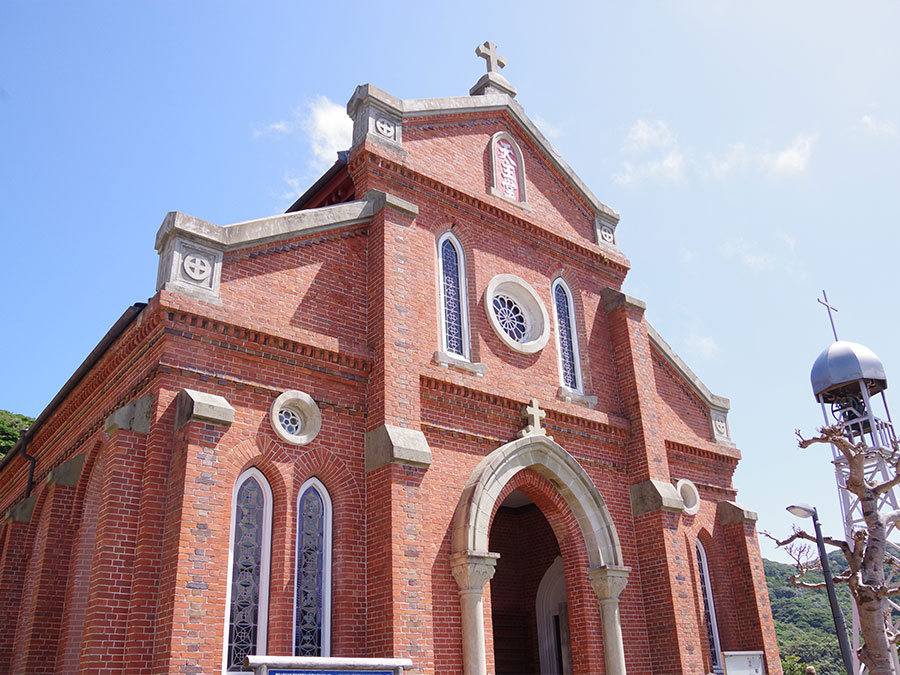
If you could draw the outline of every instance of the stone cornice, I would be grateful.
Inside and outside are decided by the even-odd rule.
[[[161,308],[167,315],[167,319],[171,326],[167,331],[170,335],[188,334],[177,329],[179,325],[203,331],[210,335],[209,342],[216,346],[229,348],[229,338],[245,343],[250,342],[259,346],[293,354],[300,357],[321,362],[367,375],[371,369],[371,360],[355,355],[351,355],[276,335],[257,329],[250,328],[203,316],[189,311]],[[212,340],[213,335],[222,337]]]
[[[570,239],[545,229],[498,206],[418,172],[387,157],[370,143],[365,143],[359,152],[352,155],[349,164],[349,169],[355,178],[365,166],[378,173],[385,174],[390,173],[399,178],[411,189],[417,190],[419,186],[428,190],[434,198],[446,200],[447,204],[461,210],[468,206],[476,215],[487,214],[497,221],[501,221],[516,227],[522,232],[569,254],[573,254],[585,260],[594,266],[607,269],[616,279],[624,278],[630,268],[623,258],[619,260],[597,249],[589,248]]]
[[[449,395],[510,411],[511,415],[517,419],[521,416],[521,411],[527,403],[490,392],[473,388],[447,380],[420,373],[420,386],[429,391]],[[579,427],[611,436],[618,440],[623,440],[631,429],[627,420],[614,418],[598,411],[589,411],[591,415],[604,416],[610,421],[607,423],[584,416],[578,416],[550,408],[546,408],[545,425],[552,424]]]
[[[319,208],[299,211],[222,226],[178,212],[170,212],[165,218],[156,235],[155,249],[162,253],[168,239],[177,235],[212,245],[224,252],[293,237],[313,234],[369,222],[380,205],[377,199],[366,199]]]
[[[710,442],[708,448],[702,448],[666,439],[664,443],[667,451],[675,452],[694,457],[707,461],[711,460],[725,464],[732,468],[736,467],[741,457],[740,451],[734,447]]]

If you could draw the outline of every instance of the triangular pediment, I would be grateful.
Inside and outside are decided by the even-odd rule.
[[[346,107],[354,123],[353,148],[366,143],[393,151],[400,162],[477,198],[483,195],[496,199],[501,208],[572,238],[586,240],[620,257],[614,237],[620,214],[599,200],[556,150],[516,100],[507,94],[495,93],[446,98],[401,100],[371,85],[360,85]],[[501,169],[494,164],[503,151],[520,153],[522,163],[517,173],[514,167],[509,168],[507,189],[503,190]]]

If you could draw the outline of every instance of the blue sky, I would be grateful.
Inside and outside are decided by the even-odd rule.
[[[504,71],[527,112],[598,198],[620,211],[619,243],[634,265],[625,289],[648,303],[647,318],[714,392],[732,399],[731,431],[744,456],[736,477],[740,501],[760,512],[760,528],[785,535],[794,521],[783,508],[795,500],[818,504],[825,529],[840,534],[840,514],[827,449],[797,450],[793,430],[813,431],[822,418],[807,380],[812,361],[831,341],[826,312],[814,301],[824,287],[838,310],[839,337],[864,343],[882,358],[889,377],[900,370],[896,303],[900,158],[900,4],[885,2],[681,0],[677,2],[509,3],[432,3],[166,2],[56,2],[0,0],[0,273],[2,314],[0,408],[37,415],[128,305],[153,295],[157,263],[153,237],[166,212],[176,209],[221,225],[278,213],[315,180],[348,136],[343,108],[357,84],[369,82],[401,98],[465,95],[485,69],[474,47],[490,38],[510,64]],[[779,557],[763,540],[764,555]]]

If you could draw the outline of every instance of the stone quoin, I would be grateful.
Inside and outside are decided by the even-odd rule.
[[[0,631],[0,673],[263,673],[267,667],[429,674],[538,673],[697,675],[722,671],[722,651],[759,651],[769,674],[781,672],[752,511],[738,504],[732,477],[740,457],[727,426],[728,400],[711,393],[644,318],[645,304],[620,290],[631,265],[617,243],[618,213],[596,198],[529,119],[501,70],[507,63],[491,42],[477,48],[488,69],[466,97],[401,100],[369,84],[357,87],[346,108],[353,122],[352,146],[285,214],[223,226],[173,211],[155,235],[160,267],[155,296],[127,310],[13,450],[0,461]]]

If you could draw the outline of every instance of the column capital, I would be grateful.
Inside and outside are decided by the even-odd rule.
[[[630,571],[630,567],[625,567],[603,566],[598,568],[589,568],[588,573],[592,587],[598,598],[601,602],[605,600],[617,600],[624,589],[626,585]]]
[[[482,552],[464,551],[452,555],[450,559],[451,570],[461,592],[470,591],[476,591],[481,592],[486,583],[491,580],[496,570],[496,565],[500,555],[492,552]]]

